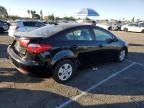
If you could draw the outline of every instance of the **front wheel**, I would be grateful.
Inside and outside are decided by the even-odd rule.
[[[116,61],[121,62],[125,60],[127,55],[127,50],[124,48],[120,50],[117,56]]]
[[[128,28],[124,28],[124,31],[127,32],[128,32]]]
[[[74,63],[70,60],[64,60],[60,62],[55,66],[53,77],[54,80],[60,83],[64,83],[71,79],[74,75],[76,71],[76,67]]]

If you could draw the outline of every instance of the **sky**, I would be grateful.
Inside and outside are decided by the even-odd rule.
[[[144,20],[144,0],[0,0],[0,5],[5,7],[10,15],[18,15],[24,17],[28,17],[27,9],[28,10],[37,10],[35,11],[39,14],[41,9],[43,12],[44,16],[49,15],[53,13],[56,16],[62,17],[65,16],[74,16],[76,12],[83,8],[90,8],[96,10],[100,15],[99,19],[121,19],[123,18],[128,19],[132,19],[132,17],[135,17],[136,19],[140,19]]]

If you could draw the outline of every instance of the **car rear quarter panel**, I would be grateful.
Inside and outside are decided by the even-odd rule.
[[[55,65],[55,63],[56,63],[62,59],[75,59],[77,57],[75,55],[72,51],[68,50],[61,50],[61,51],[54,55],[54,56],[51,61],[51,65]]]

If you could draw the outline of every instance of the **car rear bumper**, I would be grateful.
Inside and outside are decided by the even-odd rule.
[[[31,60],[26,61],[22,60],[18,55],[17,56],[11,47],[10,45],[7,49],[8,55],[12,62],[16,67],[19,72],[23,74],[30,75],[37,75],[44,74],[42,75],[50,73],[51,71],[51,70],[43,65],[41,65],[36,62]]]

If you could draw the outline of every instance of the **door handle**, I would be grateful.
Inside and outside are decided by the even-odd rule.
[[[76,45],[72,45],[71,48],[75,49],[79,46]]]

